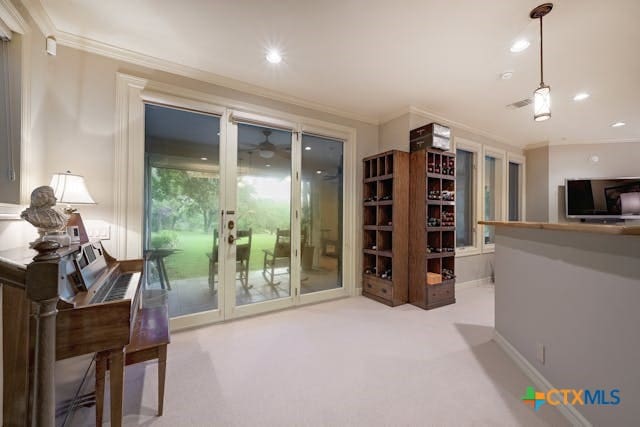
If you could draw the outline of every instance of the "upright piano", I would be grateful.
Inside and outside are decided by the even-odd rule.
[[[0,281],[2,285],[4,398],[3,403],[3,426],[54,426],[56,409],[54,372],[56,361],[99,352],[107,352],[110,366],[111,420],[113,426],[121,426],[125,346],[130,342],[132,331],[141,303],[143,260],[118,261],[111,257],[99,242],[61,248],[54,242],[40,242],[35,247],[33,262],[0,256]]]

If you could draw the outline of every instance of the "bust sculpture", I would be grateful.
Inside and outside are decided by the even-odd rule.
[[[30,206],[21,213],[22,218],[37,228],[41,238],[32,243],[44,240],[53,240],[58,241],[58,238],[46,239],[49,234],[51,237],[60,235],[59,231],[65,228],[69,217],[55,209],[56,199],[53,188],[46,186],[40,186],[31,192],[31,201]]]

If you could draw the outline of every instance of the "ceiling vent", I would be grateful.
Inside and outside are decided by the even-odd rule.
[[[518,109],[529,105],[532,104],[533,100],[531,98],[527,98],[513,103],[506,106],[507,108],[512,109]]]

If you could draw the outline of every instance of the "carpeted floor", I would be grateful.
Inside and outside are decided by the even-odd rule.
[[[526,387],[532,384],[492,340],[494,288],[484,286],[459,290],[457,304],[429,311],[406,305],[390,308],[361,296],[308,306],[174,334],[169,349],[165,416],[155,417],[157,381],[157,368],[153,363],[128,367],[126,373],[125,425],[184,426],[500,426],[569,425],[559,413],[547,404],[536,413],[520,401]],[[74,420],[74,425],[89,425],[94,416],[93,408],[82,411]]]

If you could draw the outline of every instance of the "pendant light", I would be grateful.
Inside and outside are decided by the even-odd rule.
[[[543,27],[542,18],[548,14],[553,8],[553,3],[545,3],[533,9],[530,14],[530,18],[535,19],[539,19],[540,23],[540,85],[534,92],[534,121],[543,121],[549,119],[551,116],[551,105],[550,86],[544,84],[543,73]]]

